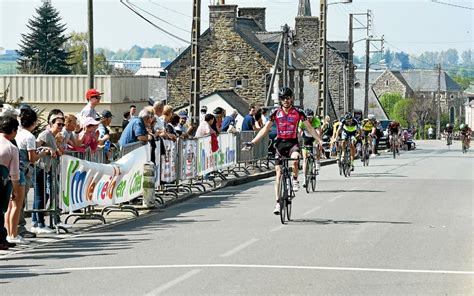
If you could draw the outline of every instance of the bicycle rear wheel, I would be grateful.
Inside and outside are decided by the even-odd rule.
[[[312,192],[315,192],[316,188],[316,183],[317,177],[316,168],[314,165],[311,177],[311,186]]]
[[[391,148],[392,148],[393,157],[395,160],[396,156],[396,151],[395,142],[396,141],[392,140]]]
[[[286,212],[286,204],[288,192],[288,186],[286,182],[288,180],[283,176],[283,172],[280,178],[280,188],[279,195],[280,215],[280,219],[282,224],[285,224],[286,215],[285,210]]]

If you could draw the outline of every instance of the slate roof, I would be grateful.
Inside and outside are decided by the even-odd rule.
[[[248,114],[249,110],[249,106],[248,102],[238,95],[234,90],[230,89],[231,90],[217,90],[207,95],[200,98],[200,102],[201,101],[205,99],[216,94],[218,95],[229,104],[232,108],[238,110],[239,114],[244,115]],[[189,103],[183,105],[176,108],[174,110],[183,109],[189,106]],[[209,110],[207,111],[211,111],[213,110]]]
[[[237,17],[236,20],[236,26],[235,31],[251,46],[265,58],[268,62],[272,64],[274,63],[279,40],[277,40],[275,45],[274,39],[277,34],[281,34],[281,32],[262,32],[260,27],[255,20],[251,18]],[[185,50],[172,61],[165,69],[168,70],[185,55],[189,53],[191,49],[190,45]],[[304,66],[294,58],[292,60],[294,66],[289,68],[304,69]],[[209,28],[201,35],[201,39],[211,33]],[[268,36],[267,34],[272,36],[269,42],[265,41]],[[283,61],[280,57],[279,65],[283,65]]]
[[[328,41],[327,44],[334,49],[339,52],[343,54],[345,53],[349,53],[349,46],[348,42],[344,41]]]
[[[421,91],[437,91],[438,87],[438,70],[407,70],[405,71],[392,71],[394,74],[398,72],[396,75],[399,80],[410,87],[414,92]],[[451,92],[462,91],[461,87],[445,72],[443,70],[441,73],[441,80],[440,87],[441,91],[449,91]],[[399,78],[404,78],[402,80]]]

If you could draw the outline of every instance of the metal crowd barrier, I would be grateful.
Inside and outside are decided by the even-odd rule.
[[[255,144],[255,146],[250,150],[246,151],[242,151],[242,149],[238,149],[237,157],[238,163],[238,169],[244,171],[246,174],[250,174],[249,168],[256,169],[269,168],[269,163],[267,159],[269,151],[268,147],[269,143],[269,137],[267,134],[265,137]],[[240,132],[237,138],[237,146],[241,148],[244,142],[249,142],[256,136],[257,132],[251,131],[244,131]]]

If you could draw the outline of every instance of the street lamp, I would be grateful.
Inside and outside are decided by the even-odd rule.
[[[328,114],[329,107],[328,96],[327,63],[327,8],[329,5],[340,4],[347,4],[352,3],[352,0],[344,0],[342,1],[329,3],[325,0],[320,0],[320,32],[319,37],[320,41],[319,45],[320,49],[319,52],[320,56],[319,75],[319,99],[324,101],[323,102],[322,110],[320,109],[319,115],[323,116]]]

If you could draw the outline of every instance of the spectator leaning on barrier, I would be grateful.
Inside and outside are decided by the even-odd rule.
[[[268,115],[268,108],[264,107],[261,108],[262,118],[262,122],[264,126],[268,121],[269,120]]]
[[[146,142],[152,140],[152,136],[147,132],[147,127],[150,127],[154,119],[155,113],[153,107],[148,106],[142,109],[139,113],[138,117],[132,118],[130,122],[122,133],[119,142],[120,146],[123,146],[127,144],[134,143],[139,141]]]
[[[84,118],[81,124],[82,128],[82,130],[78,138],[82,145],[77,149],[76,150],[80,152],[84,152],[89,147],[92,152],[95,152],[97,149],[99,144],[97,135],[96,131],[100,122],[90,117],[85,117],[87,118]]]
[[[207,136],[212,134],[210,133],[215,133],[211,126],[215,119],[215,117],[211,114],[206,114],[203,121],[201,121],[196,131],[195,137],[197,138]]]
[[[98,139],[99,145],[104,147],[104,151],[107,155],[109,153],[111,145],[109,129],[108,128],[110,125],[112,121],[113,117],[112,113],[108,110],[104,110],[103,112],[102,110],[101,116],[100,123],[98,127],[99,134],[99,138]]]
[[[161,117],[161,118],[164,122],[164,127],[166,132],[167,138],[173,141],[176,141],[177,137],[174,127],[171,122],[172,122],[173,116],[174,116],[173,107],[169,105],[165,105],[163,109],[163,113]]]
[[[215,117],[214,123],[211,126],[218,135],[221,131],[222,127],[222,123],[224,116],[224,109],[220,107],[218,107],[213,110],[213,114]]]
[[[187,123],[187,112],[183,111],[180,111],[178,114],[179,120],[178,124],[175,128],[176,131],[179,132],[181,137],[186,138],[189,136],[190,127]]]
[[[225,117],[222,123],[222,131],[225,132],[231,132],[235,129],[236,123],[236,118],[238,114],[237,110],[233,110],[231,114],[231,115]]]
[[[254,117],[256,113],[256,109],[254,105],[251,105],[249,110],[249,114],[246,115],[243,120],[242,124],[241,131],[257,131],[257,129],[255,125],[255,119]]]
[[[68,114],[66,115],[65,116],[65,124],[64,128],[61,132],[63,139],[62,146],[63,150],[74,150],[74,147],[79,147],[82,143],[79,139],[78,134],[75,133],[76,129],[79,124],[76,116],[72,114]]]
[[[95,109],[95,108],[100,102],[102,93],[95,89],[88,89],[86,93],[86,99],[88,102],[87,104],[82,110],[79,114],[82,117],[90,117],[96,120],[100,120],[100,116]]]
[[[20,185],[19,152],[17,147],[11,142],[15,137],[17,133],[19,124],[16,116],[8,114],[0,115],[0,166],[1,174],[0,207],[0,250],[8,250],[9,247],[13,247],[17,244],[7,241],[7,230],[5,227],[5,217],[4,213],[6,213],[10,202],[10,196],[14,199],[21,195],[20,190]],[[11,195],[10,186],[6,185],[9,178],[11,180],[13,188],[13,195]]]
[[[34,187],[34,193],[33,210],[42,210],[46,208],[46,204],[51,195],[51,191],[45,188],[51,188],[51,173],[52,159],[60,155],[60,151],[58,149],[55,136],[60,133],[64,125],[64,114],[58,109],[52,109],[48,116],[48,127],[38,135],[36,142],[39,151],[46,150],[48,154],[40,160],[36,168]],[[31,232],[38,234],[45,233],[53,233],[52,229],[45,226],[44,213],[40,212],[32,212],[32,225]],[[60,224],[59,219],[54,222]]]
[[[200,111],[200,122],[206,121],[205,120],[205,116],[207,113],[207,106],[201,106]]]

